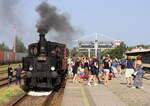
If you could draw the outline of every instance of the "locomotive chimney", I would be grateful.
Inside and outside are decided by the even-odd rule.
[[[44,32],[40,32],[39,36],[40,38],[39,42],[40,52],[40,56],[45,56],[46,54],[46,44],[45,33]]]

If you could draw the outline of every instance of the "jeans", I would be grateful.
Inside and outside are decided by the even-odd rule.
[[[12,80],[12,76],[10,74],[8,77],[8,85],[11,85]]]

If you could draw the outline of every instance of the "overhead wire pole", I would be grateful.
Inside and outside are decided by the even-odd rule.
[[[96,33],[96,38],[94,46],[96,47],[94,47],[95,49],[95,55],[97,58],[98,54],[97,56],[98,46],[98,33]]]
[[[44,2],[48,2],[48,0],[43,0]]]
[[[14,39],[13,46],[13,52],[16,52],[16,25],[14,23],[13,28],[13,35]]]
[[[78,43],[78,47],[76,47],[80,50],[78,51],[84,52],[82,51],[86,52],[84,51],[88,52],[88,55],[90,58],[91,54],[89,54],[93,51],[95,56],[99,58],[101,56],[101,52],[102,48],[104,49],[109,48],[113,48],[115,41],[113,40],[99,40],[98,37],[100,34],[98,33],[94,33],[94,37],[95,35],[96,37],[96,39],[94,40],[72,40]],[[87,39],[88,36],[84,36],[79,39],[84,38],[86,37]],[[91,37],[93,37],[93,36],[93,34],[89,34],[92,35],[92,36],[90,36]],[[102,34],[101,35],[102,37]]]

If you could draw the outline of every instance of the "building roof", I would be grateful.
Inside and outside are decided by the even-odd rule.
[[[126,51],[126,54],[131,53],[141,53],[150,52],[150,49],[137,48],[135,49],[130,50],[132,51]]]

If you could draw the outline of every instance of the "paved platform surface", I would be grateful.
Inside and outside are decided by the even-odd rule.
[[[72,80],[69,79],[67,82],[64,94],[63,103],[62,101],[62,106],[128,106],[123,102],[108,89],[108,88],[101,84],[96,86],[89,86],[84,83],[78,84],[74,84],[73,85]]]

